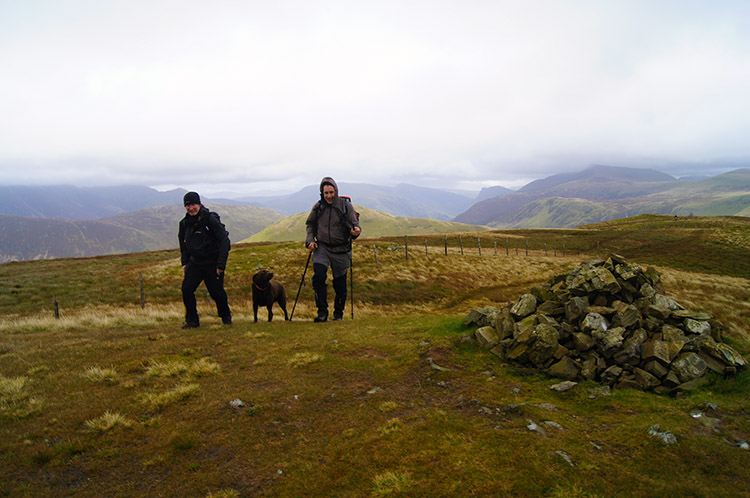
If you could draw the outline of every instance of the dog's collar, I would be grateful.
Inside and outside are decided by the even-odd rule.
[[[264,287],[260,287],[258,284],[254,284],[254,285],[258,290],[263,291],[267,290],[270,287],[268,286]]]

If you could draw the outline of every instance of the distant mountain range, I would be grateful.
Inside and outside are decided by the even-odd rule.
[[[365,236],[431,233],[438,231],[476,230],[478,225],[496,228],[567,228],[641,214],[710,215],[750,216],[750,168],[738,169],[718,176],[694,180],[678,180],[660,171],[596,165],[575,173],[559,174],[531,182],[515,192],[498,186],[484,189],[478,194],[427,188],[404,184],[391,187],[354,183],[339,183],[340,193],[350,197],[365,215],[378,221],[366,226]],[[182,199],[185,188],[162,192],[143,186],[86,188],[67,186],[45,187],[3,186],[0,192],[0,262],[29,259],[125,253],[176,247],[176,223],[184,214]],[[319,198],[318,185],[310,185],[291,195],[232,199],[202,199],[208,207],[219,212],[230,231],[232,241],[237,242],[258,234],[253,240],[298,240],[300,222]],[[449,221],[464,225],[450,225]]]
[[[66,185],[56,186],[0,186],[0,213],[19,216],[38,218],[56,218],[82,220],[96,220],[151,207],[174,205],[180,206],[186,190],[179,189],[163,192],[143,186],[91,187],[78,187]]]
[[[36,259],[94,256],[108,254],[118,254],[176,248],[178,244],[177,235],[179,221],[185,214],[184,208],[178,204],[168,206],[148,208],[99,220],[69,220],[58,218],[33,218],[0,214],[0,262]],[[216,205],[211,208],[216,209],[230,233],[230,239],[234,242],[244,239],[285,217],[268,209],[252,206],[238,206]]]
[[[93,220],[105,218],[150,207],[173,205],[181,206],[183,195],[188,191],[182,188],[163,192],[143,186],[92,187],[62,186],[0,186],[0,213],[29,217],[45,217],[84,220]],[[399,216],[432,218],[442,220],[449,220],[467,209],[475,202],[477,192],[460,192],[428,188],[405,184],[390,187],[356,183],[338,183],[341,195],[350,196],[355,203]],[[318,185],[312,185],[292,194],[273,196],[242,197],[233,199],[202,197],[203,203],[209,207],[213,204],[230,205],[245,205],[263,207],[286,215],[309,211],[314,203],[320,198]]]
[[[470,207],[476,200],[476,192],[456,193],[458,192],[401,184],[391,187],[357,183],[342,183],[338,183],[340,195],[351,197],[353,203],[398,216],[430,218],[438,220],[449,220]],[[320,199],[319,186],[313,184],[293,194],[268,197],[245,197],[234,200],[268,208],[286,214],[294,214],[302,212],[309,212],[313,204]]]
[[[687,215],[725,215],[750,216],[750,169],[741,169],[701,180],[679,180],[655,170],[598,166],[593,166],[580,172],[554,175],[528,184],[517,191],[479,201],[466,211],[455,217],[453,221],[503,228],[567,228],[645,213]]]

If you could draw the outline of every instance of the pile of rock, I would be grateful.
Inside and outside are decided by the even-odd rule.
[[[650,267],[646,270],[613,253],[607,260],[586,261],[569,273],[554,277],[543,285],[534,287],[517,301],[500,309],[484,308],[472,310],[464,324],[480,326],[474,334],[478,343],[510,363],[542,370],[551,376],[568,380],[592,380],[618,388],[633,388],[663,393],[696,381],[710,369],[723,375],[732,375],[747,364],[739,353],[721,341],[722,326],[707,313],[688,310],[664,294],[659,273]]]

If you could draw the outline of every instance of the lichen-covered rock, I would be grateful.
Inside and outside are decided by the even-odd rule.
[[[599,268],[594,268],[587,272],[587,277],[594,291],[598,291],[610,294],[615,294],[622,289],[621,287],[612,273],[608,270],[604,268],[598,267]]]
[[[535,339],[529,350],[528,355],[529,360],[539,368],[543,368],[550,358],[552,358],[558,349],[558,334],[556,329],[548,325],[540,324],[534,330]]]
[[[596,331],[606,331],[608,328],[608,322],[601,314],[597,313],[588,313],[585,317],[581,323],[581,328],[583,332],[592,335]]]
[[[686,332],[691,334],[702,335],[711,335],[711,324],[707,321],[701,321],[690,318],[686,318],[684,321],[684,327]]]
[[[624,305],[617,310],[615,315],[612,320],[612,324],[615,326],[620,326],[625,328],[629,328],[633,326],[639,326],[642,318],[640,311],[633,305]]]
[[[716,343],[715,348],[718,354],[719,359],[729,366],[733,366],[739,368],[743,368],[747,366],[745,359],[739,353],[729,346],[723,343]]]
[[[580,297],[574,297],[565,303],[565,317],[568,322],[572,323],[576,323],[586,315],[589,304],[588,298],[578,296]]]
[[[612,385],[616,382],[623,370],[622,368],[616,365],[612,365],[604,371],[601,375],[601,382],[608,385]]]
[[[612,357],[621,347],[623,343],[623,333],[625,329],[621,327],[617,327],[606,330],[593,330],[591,334],[595,341],[595,346],[599,352],[607,358]]]
[[[485,307],[481,308],[473,309],[468,315],[464,321],[464,326],[466,327],[474,325],[479,327],[490,326],[494,326],[495,320],[498,310],[493,307]]]
[[[486,349],[491,349],[499,343],[500,339],[494,327],[489,326],[479,327],[475,333],[475,337],[480,346]]]
[[[571,381],[579,377],[580,370],[576,362],[567,356],[550,366],[548,370],[548,374],[553,377],[559,378]]]
[[[659,361],[664,365],[669,365],[670,361],[669,349],[666,342],[658,340],[649,340],[643,344],[642,351],[642,360],[646,361],[655,360]]]
[[[700,377],[705,374],[707,368],[705,362],[701,359],[699,355],[693,352],[688,352],[680,355],[672,362],[671,369],[677,376],[681,383],[687,382]]]
[[[660,381],[657,377],[645,370],[636,367],[633,371],[637,382],[643,390],[647,390],[652,389],[660,385]]]
[[[573,333],[573,342],[577,351],[583,352],[588,350],[594,347],[595,343],[594,338],[590,334],[582,333]]]
[[[531,294],[523,294],[520,298],[511,308],[510,312],[514,319],[518,320],[527,317],[536,311],[537,303],[537,299]]]
[[[495,328],[500,340],[502,340],[513,336],[515,329],[515,323],[510,313],[510,307],[504,307],[497,313],[495,323]]]

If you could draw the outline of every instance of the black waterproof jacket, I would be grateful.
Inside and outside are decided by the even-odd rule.
[[[229,236],[217,213],[211,212],[202,204],[196,216],[187,215],[180,221],[178,234],[181,254],[181,260],[183,267],[190,262],[204,265],[215,264],[218,269],[225,270],[230,246]]]

